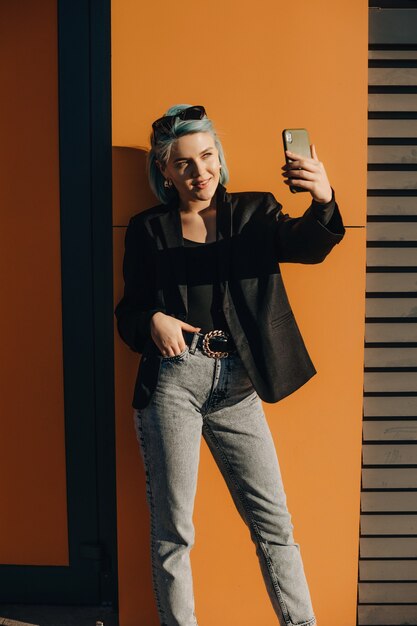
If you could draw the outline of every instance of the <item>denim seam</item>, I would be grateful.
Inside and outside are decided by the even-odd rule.
[[[215,365],[214,369],[213,378],[210,391],[209,396],[205,403],[205,407],[204,414],[202,411],[202,415],[203,423],[209,412],[212,407],[210,406],[212,402],[215,397],[215,393],[220,381],[221,373],[221,365],[219,359],[215,358]]]
[[[161,605],[160,596],[158,586],[157,577],[155,573],[155,562],[156,560],[155,555],[156,549],[155,534],[156,536],[155,527],[154,504],[149,467],[148,457],[145,442],[145,436],[142,423],[142,418],[138,411],[136,418],[137,420],[137,429],[141,442],[143,451],[143,455],[145,463],[145,469],[146,481],[148,489],[150,505],[149,507],[150,513],[151,539],[151,546],[152,576],[156,602],[159,614],[162,619],[162,626],[165,626],[164,617],[164,612]]]
[[[252,515],[251,511],[247,504],[245,495],[237,480],[232,468],[218,440],[207,422],[205,423],[208,433],[220,453],[225,464],[225,468],[236,487],[239,497],[257,537],[269,571],[270,571],[272,582],[282,611],[283,617],[288,626],[313,626],[316,622],[315,616],[307,621],[300,622],[296,624],[292,622],[291,618],[280,588],[274,568],[263,538],[258,526]]]

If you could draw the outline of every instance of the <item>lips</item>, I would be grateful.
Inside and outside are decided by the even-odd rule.
[[[210,178],[202,181],[199,181],[193,184],[193,187],[198,189],[202,189],[206,188],[212,179]]]

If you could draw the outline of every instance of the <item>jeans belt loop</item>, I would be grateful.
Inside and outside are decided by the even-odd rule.
[[[194,354],[196,349],[199,338],[199,333],[197,332],[196,331],[193,335],[192,341],[190,345],[189,352],[192,354]]]

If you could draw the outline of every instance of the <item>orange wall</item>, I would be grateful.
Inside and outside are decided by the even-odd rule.
[[[0,233],[2,304],[0,308],[1,345],[0,376],[0,491],[2,498],[0,521],[0,564],[66,565],[68,560],[63,395],[59,199],[57,46],[57,13],[55,0],[40,2],[27,0],[22,2],[1,2],[0,7],[0,41],[2,112],[0,119]]]
[[[112,1],[113,145],[123,147],[147,147],[151,122],[174,103],[204,104],[220,132],[231,174],[228,190],[271,190],[293,216],[302,213],[309,202],[305,195],[292,196],[279,177],[282,163],[281,131],[283,127],[306,126],[328,171],[347,226],[365,226],[366,178],[367,52],[367,2],[335,3],[330,0],[300,1],[293,7],[282,0],[231,3],[214,0],[199,10],[195,5],[186,10],[159,0],[144,5],[133,0]],[[300,544],[319,626],[350,626],[355,623],[359,520],[364,314],[365,228],[352,228],[326,261],[318,266],[283,266],[283,271],[293,307],[318,373],[305,387],[280,403],[264,405],[280,459],[296,539]],[[197,613],[201,626],[231,623],[241,626],[276,623],[260,574],[254,548],[204,441],[195,511],[196,545],[192,553]],[[145,481],[133,427],[131,399],[138,358],[116,336],[116,384],[120,619],[121,626],[158,625],[151,589]],[[144,182],[142,150],[116,148],[114,152],[114,212],[115,302],[120,298],[124,228],[131,214],[154,203]]]

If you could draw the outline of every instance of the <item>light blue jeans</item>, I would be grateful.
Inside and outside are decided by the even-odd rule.
[[[161,626],[196,626],[190,552],[194,544],[193,508],[196,491],[200,444],[203,435],[226,482],[238,511],[247,526],[255,546],[265,584],[280,626],[311,626],[316,623],[298,544],[294,542],[291,516],[288,509],[275,447],[263,410],[261,401],[253,387],[239,356],[235,354],[222,359],[207,357],[199,348],[192,350],[188,347],[176,357],[162,358],[158,384],[147,407],[134,411],[134,421],[146,475],[147,495],[151,524],[151,556],[153,587]]]

